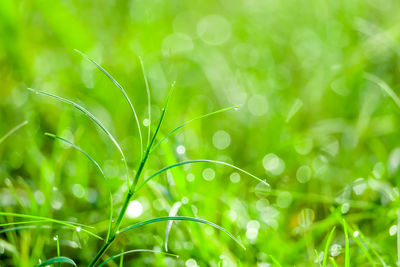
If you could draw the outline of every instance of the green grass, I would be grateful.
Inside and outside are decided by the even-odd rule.
[[[0,7],[0,266],[66,265],[150,266],[397,266],[400,253],[399,206],[400,144],[398,140],[400,120],[398,45],[400,29],[395,22],[400,16],[398,1],[320,1],[300,2],[236,0],[230,1],[126,1],[113,3],[103,0],[91,2],[77,0],[44,2],[36,0],[6,1]],[[169,91],[174,80],[177,84],[172,95]]]

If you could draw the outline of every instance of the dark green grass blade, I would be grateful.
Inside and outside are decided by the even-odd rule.
[[[3,216],[10,216],[15,217],[32,219],[36,220],[40,220],[44,222],[50,222],[59,224],[70,227],[75,229],[77,228],[77,224],[72,223],[44,217],[31,215],[21,214],[5,212],[0,212],[0,215]],[[83,228],[88,226],[80,225],[82,226],[81,231],[86,233],[101,240],[103,240],[104,239],[94,233]]]
[[[95,165],[102,175],[108,185],[108,181],[102,169],[98,163],[86,152],[82,149],[73,143],[63,138],[53,134],[47,133],[44,134],[55,139],[57,139],[70,145],[79,151],[83,154]],[[109,193],[110,197],[109,199],[110,205],[110,209],[109,224],[106,241],[108,241],[111,231],[112,225],[113,205],[112,194],[109,186],[106,187],[109,189]]]
[[[142,187],[148,182],[155,177],[161,173],[166,171],[172,168],[187,164],[205,162],[219,164],[228,166],[246,174],[260,182],[261,182],[270,187],[270,186],[267,182],[252,174],[238,167],[228,163],[220,161],[211,160],[207,160],[201,159],[203,160],[191,160],[177,163],[166,167],[160,170],[153,174],[149,177],[143,182],[139,185],[137,190],[138,190]]]
[[[342,225],[344,230],[345,240],[345,267],[350,267],[350,253],[349,244],[348,229],[346,224],[342,218]]]
[[[2,137],[0,139],[0,144],[6,139],[18,130],[24,126],[28,123],[28,121],[24,121],[13,128]]]
[[[145,70],[143,61],[141,57],[139,55],[139,59],[142,70],[143,76],[145,83],[147,95],[148,105],[148,118],[149,122],[148,129],[147,148],[150,142],[151,128],[151,97],[149,85]]]
[[[95,165],[102,175],[106,181],[107,183],[107,180],[104,173],[102,169],[96,161],[86,152],[81,148],[76,145],[68,140],[54,134],[48,133],[46,131],[45,135],[51,137],[55,139],[57,139],[70,145],[79,151],[83,154]]]
[[[325,267],[326,267],[328,256],[329,251],[329,247],[332,241],[334,232],[335,232],[336,227],[333,227],[327,239],[325,246],[323,261],[322,266]]]
[[[135,253],[140,252],[144,252],[157,253],[169,256],[179,257],[177,255],[169,253],[159,251],[143,249],[135,249],[137,250],[132,250],[126,251],[116,255],[112,256],[105,261],[101,263],[98,267],[104,266],[104,265],[110,261],[127,254]]]
[[[222,109],[212,112],[200,116],[190,120],[184,123],[176,128],[170,132],[165,136],[155,145],[154,146],[150,153],[154,151],[158,146],[170,136],[183,127],[188,124],[194,121],[200,120],[205,118],[209,116],[216,115],[216,114],[231,110],[240,107],[240,105],[236,105],[234,106],[233,106]]]
[[[168,241],[170,230],[171,230],[173,221],[171,220],[172,221],[168,221],[167,224],[165,232],[164,244],[165,246],[165,251],[168,251]],[[181,207],[182,203],[180,202],[176,202],[171,208],[171,209],[168,216],[171,217],[176,216],[180,207]]]
[[[73,50],[75,51],[85,58],[91,62],[102,72],[116,85],[123,94],[128,103],[135,118],[137,124],[139,135],[141,147],[140,149],[141,151],[141,155],[143,152],[143,143],[141,130],[139,120],[136,112],[134,108],[132,103],[127,94],[123,88],[109,73],[96,62],[85,54],[80,51],[76,49]]]
[[[51,265],[55,263],[67,263],[72,265],[77,266],[75,262],[71,259],[66,257],[60,256],[61,257],[56,257],[45,261],[38,265],[36,266],[38,267],[42,267]]]
[[[126,170],[128,189],[130,184],[129,181],[129,175],[127,163],[125,156],[120,146],[116,140],[113,136],[96,117],[87,110],[81,106],[69,100],[46,92],[34,90],[34,89],[29,88],[27,89],[37,94],[39,94],[51,97],[55,99],[73,106],[83,113],[88,117],[103,130],[116,147],[120,153],[124,162]]]
[[[170,99],[175,86],[175,82],[173,82],[169,91],[167,99],[162,110],[162,112],[158,123],[156,129],[146,150],[146,152],[142,160],[141,165],[139,168],[143,168],[148,158],[149,154],[151,150],[152,145],[153,145],[160,128],[164,119],[166,111],[167,110]],[[136,186],[138,182],[140,175],[136,175],[132,187],[133,191],[136,191]],[[143,169],[139,170],[141,171]]]
[[[220,226],[208,221],[196,218],[183,216],[174,216],[170,217],[169,216],[165,217],[161,217],[141,222],[132,225],[127,227],[120,230],[119,233],[123,233],[136,228],[149,224],[164,221],[168,221],[172,220],[179,221],[191,221],[201,223],[208,225],[209,225],[224,232],[232,239],[244,249],[245,249],[244,245],[228,231]]]

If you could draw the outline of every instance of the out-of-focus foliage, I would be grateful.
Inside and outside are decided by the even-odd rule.
[[[397,259],[396,244],[400,150],[399,138],[400,108],[382,85],[383,80],[394,94],[399,95],[399,75],[400,1],[281,1],[273,0],[167,1],[153,0],[113,1],[82,1],[2,0],[0,4],[0,138],[25,119],[29,123],[0,143],[0,210],[47,217],[91,225],[93,231],[104,237],[107,229],[108,189],[113,193],[116,215],[126,191],[124,168],[117,150],[96,125],[71,107],[28,91],[28,87],[49,92],[75,101],[95,114],[118,139],[127,157],[131,174],[136,169],[140,155],[137,127],[128,105],[119,90],[93,65],[72,49],[77,49],[87,54],[112,74],[127,91],[138,113],[146,142],[148,121],[146,91],[138,56],[142,57],[151,88],[152,112],[151,130],[155,127],[170,84],[176,80],[176,86],[161,134],[166,134],[180,124],[199,115],[240,103],[240,108],[187,125],[156,150],[147,165],[146,176],[169,164],[189,159],[215,159],[233,163],[271,183],[271,190],[230,168],[205,163],[177,168],[151,182],[135,196],[122,225],[169,214],[174,203],[182,202],[177,214],[202,218],[217,223],[241,239],[247,248],[246,252],[225,235],[207,226],[186,222],[173,222],[168,244],[169,251],[180,258],[144,252],[124,256],[125,265],[163,266],[270,266],[274,259],[283,265],[310,266],[322,259],[327,237],[333,226],[337,226],[328,252],[340,266],[344,265],[345,236],[340,222],[343,216],[356,234],[350,233],[350,266],[371,266],[356,240],[364,244],[375,262],[395,266]],[[70,257],[79,265],[87,264],[102,243],[83,232],[73,231],[47,223],[0,234],[0,266],[30,266],[57,256],[56,234],[60,243],[61,255]],[[164,250],[164,234],[166,223],[159,223],[121,235],[108,252],[108,256],[132,249]],[[81,147],[97,160],[110,180],[108,187],[96,169],[81,153],[44,135],[46,131],[68,139]],[[19,219],[2,215],[0,223],[9,223]]]

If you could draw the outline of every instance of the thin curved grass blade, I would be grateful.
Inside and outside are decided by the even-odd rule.
[[[83,154],[95,165],[102,175],[106,181],[108,181],[107,180],[104,173],[102,169],[96,161],[86,152],[84,150],[68,140],[54,134],[48,133],[46,131],[45,135],[47,136],[61,141],[64,142],[73,147],[79,151]]]
[[[116,85],[123,94],[129,105],[135,118],[138,129],[141,147],[141,156],[143,152],[143,143],[141,130],[139,120],[136,112],[130,99],[127,94],[123,88],[109,73],[96,62],[88,56],[82,52],[76,49],[73,50],[78,53],[85,58],[91,62],[104,74]]]
[[[400,99],[396,94],[389,86],[389,85],[380,78],[374,75],[369,73],[365,73],[364,76],[367,79],[375,83],[384,91],[388,94],[399,108],[400,108]]]
[[[50,218],[38,216],[22,214],[13,213],[5,212],[0,212],[1,217],[2,216],[10,216],[15,217],[32,219],[36,220],[40,220],[44,222],[49,222],[56,223],[62,225],[67,226],[86,233],[101,240],[103,240],[103,238],[102,238],[96,234],[82,227],[89,227],[85,225],[62,221]]]
[[[139,59],[142,70],[143,76],[145,83],[147,95],[148,105],[148,118],[149,122],[148,129],[147,148],[150,142],[151,128],[151,97],[149,85],[145,70],[143,61],[141,57],[139,55]]]
[[[108,181],[102,169],[98,163],[86,152],[84,150],[73,143],[63,138],[53,134],[49,133],[45,133],[45,135],[61,141],[66,143],[70,145],[79,151],[83,154],[95,165],[102,175],[107,184],[108,184]],[[108,240],[110,236],[112,226],[113,206],[112,194],[109,186],[107,186],[107,187],[109,191],[110,200],[109,198],[110,206],[110,213],[109,224],[106,241],[108,241]]]
[[[164,243],[165,245],[165,251],[168,251],[168,241],[169,235],[172,225],[173,221],[171,220],[167,222],[167,226],[166,226]],[[168,216],[171,217],[176,216],[180,207],[182,206],[182,204],[179,200],[178,202],[174,203],[170,210],[170,211]]]
[[[38,265],[36,266],[38,267],[42,267],[51,265],[57,263],[67,263],[72,265],[77,266],[75,262],[71,259],[67,257],[59,256],[61,257],[56,257],[45,261]]]
[[[336,227],[333,227],[327,239],[325,246],[323,261],[322,266],[325,267],[326,267],[328,257],[329,247],[332,241],[334,232],[335,232]]]
[[[222,109],[212,112],[205,114],[190,120],[182,124],[170,132],[165,136],[155,145],[154,146],[150,153],[151,153],[164,141],[170,136],[183,127],[188,124],[195,121],[200,120],[213,115],[234,109],[241,107],[239,106],[241,105],[237,105],[233,106]]]
[[[220,230],[225,233],[238,244],[244,249],[246,249],[242,243],[229,232],[225,229],[220,226],[208,221],[201,219],[192,217],[182,216],[173,216],[171,217],[167,216],[165,217],[161,217],[141,222],[132,225],[127,227],[120,230],[119,233],[123,233],[148,224],[164,221],[168,221],[172,220],[179,221],[191,221],[208,225]]]
[[[46,92],[40,91],[35,90],[31,88],[27,89],[37,94],[41,94],[42,95],[51,97],[55,99],[73,106],[74,107],[85,114],[88,117],[103,130],[116,147],[120,153],[124,162],[126,171],[128,189],[130,185],[129,180],[129,174],[127,162],[124,154],[120,146],[114,137],[104,126],[97,118],[86,109],[72,101]]]
[[[160,251],[144,249],[137,249],[135,250],[131,250],[120,253],[113,256],[112,256],[105,261],[101,263],[98,267],[104,266],[104,265],[110,261],[127,254],[142,252],[147,252],[159,254],[170,256],[178,257],[178,255],[173,254]]]
[[[153,174],[138,186],[137,190],[138,190],[145,185],[145,184],[158,175],[172,168],[187,164],[198,163],[205,162],[219,164],[231,167],[255,179],[260,182],[264,183],[269,189],[270,185],[267,182],[256,176],[238,167],[228,163],[220,161],[212,160],[207,160],[201,159],[203,160],[192,160],[180,162],[166,167],[160,170]]]
[[[2,137],[0,139],[0,144],[6,139],[14,133],[24,126],[29,122],[27,121],[23,121],[23,122],[19,124],[13,128]]]
[[[23,221],[13,222],[0,224],[0,227],[10,226],[13,225],[28,224],[40,223],[43,221],[41,220],[33,220],[31,221]]]

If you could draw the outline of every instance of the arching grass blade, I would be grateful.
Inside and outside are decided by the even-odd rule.
[[[148,224],[164,221],[168,221],[172,220],[179,221],[191,221],[201,223],[208,225],[209,225],[224,232],[225,233],[238,244],[244,249],[245,249],[244,245],[228,231],[220,226],[208,221],[201,219],[191,217],[181,216],[170,216],[172,217],[166,216],[168,217],[161,217],[141,222],[132,225],[122,229],[119,232],[120,234]]]
[[[140,147],[141,152],[141,156],[143,152],[143,143],[141,130],[139,120],[136,112],[130,99],[127,94],[123,88],[109,73],[96,62],[85,54],[80,51],[76,49],[73,50],[75,51],[91,62],[102,72],[116,85],[123,94],[128,103],[135,118],[137,125],[139,134],[141,149]]]
[[[102,169],[98,163],[86,152],[84,150],[73,143],[63,138],[53,134],[47,133],[44,134],[55,139],[57,139],[70,145],[79,151],[83,154],[95,165],[102,175],[108,185],[108,181]],[[113,205],[112,194],[109,188],[109,186],[106,187],[109,189],[109,193],[110,199],[109,197],[110,207],[109,226],[106,240],[108,241],[108,240],[110,236],[112,225]]]
[[[32,219],[36,220],[40,220],[44,222],[50,222],[59,224],[67,226],[78,230],[86,233],[101,240],[103,240],[103,238],[102,238],[96,234],[83,228],[84,227],[89,227],[83,225],[77,226],[77,224],[72,223],[58,220],[50,218],[38,216],[22,214],[13,213],[5,212],[0,212],[0,215],[4,216],[8,216],[24,218]]]
[[[168,251],[168,240],[170,231],[172,226],[173,220],[171,220],[167,222],[167,226],[166,226],[164,242],[165,247],[165,251]],[[179,200],[178,202],[174,203],[173,206],[172,206],[168,216],[171,217],[176,216],[178,211],[182,204]]]
[[[6,139],[18,130],[24,126],[28,123],[28,121],[24,121],[13,128],[2,137],[0,139],[0,144]]]
[[[104,265],[110,261],[127,254],[142,252],[158,253],[163,255],[179,257],[177,255],[160,251],[151,250],[145,249],[135,249],[137,250],[132,250],[126,251],[116,255],[112,256],[105,261],[98,265],[98,267],[104,266]]]
[[[62,257],[56,257],[45,261],[38,265],[36,266],[38,267],[42,267],[51,265],[55,263],[68,263],[72,265],[77,266],[75,262],[71,259],[66,257],[60,256]]]
[[[27,89],[37,94],[39,94],[51,97],[55,99],[73,106],[83,113],[88,117],[103,130],[116,147],[120,153],[124,162],[126,171],[128,188],[130,187],[129,176],[129,174],[127,162],[124,154],[120,146],[114,137],[104,126],[96,117],[87,110],[81,106],[72,101],[63,98],[46,92],[40,91],[35,90],[31,88]]]
[[[154,151],[158,146],[170,136],[183,127],[188,124],[195,121],[203,119],[212,115],[216,115],[216,114],[235,109],[240,107],[240,105],[236,105],[234,106],[233,106],[222,109],[212,112],[200,116],[190,120],[184,123],[176,128],[170,132],[159,141],[152,149],[150,153]]]
[[[369,73],[365,73],[364,76],[367,79],[375,83],[384,91],[388,94],[399,108],[400,108],[400,99],[396,94],[389,86],[389,85],[380,78],[374,75]]]
[[[147,95],[148,105],[148,118],[149,122],[148,129],[147,148],[148,147],[150,142],[151,128],[151,97],[149,85],[148,80],[146,75],[143,61],[141,57],[139,55],[139,59],[142,70],[143,76],[145,83]]]
[[[270,186],[267,182],[252,174],[238,167],[228,163],[220,161],[202,159],[200,160],[191,160],[177,163],[166,167],[160,170],[153,174],[138,186],[137,190],[138,190],[145,185],[145,184],[158,175],[172,168],[187,164],[198,163],[205,162],[219,164],[223,165],[228,166],[246,174],[259,181],[270,187]]]

